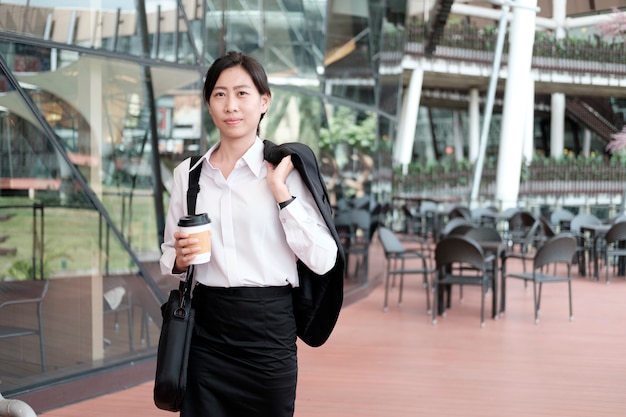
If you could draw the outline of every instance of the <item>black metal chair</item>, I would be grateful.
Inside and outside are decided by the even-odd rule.
[[[507,218],[507,223],[508,227],[504,236],[504,240],[509,242],[509,246],[513,248],[517,245],[519,250],[523,251],[528,248],[524,248],[527,242],[528,234],[532,228],[534,228],[538,220],[531,212],[527,210],[513,209],[511,216]]]
[[[486,226],[478,226],[468,230],[464,235],[477,241],[502,242],[502,238],[499,232],[495,228]]]
[[[432,201],[426,200],[420,203],[419,208],[415,209],[406,204],[402,206],[402,210],[405,217],[406,227],[407,234],[421,237],[427,239],[431,237],[435,240],[435,236],[437,232],[437,223],[438,207],[436,203]]]
[[[12,306],[23,306],[30,305],[34,306],[36,317],[36,325],[32,326],[18,322],[7,324],[0,324],[0,340],[35,335],[39,337],[39,344],[41,367],[42,372],[46,372],[46,360],[43,321],[43,302],[50,283],[48,279],[34,279],[23,281],[12,281],[0,283],[0,310]]]
[[[609,266],[614,265],[614,271],[619,268],[624,269],[624,262],[626,258],[626,221],[613,224],[604,237],[597,239],[602,242],[601,247],[597,249],[601,252],[606,274],[606,285],[610,284]],[[595,247],[599,247],[597,243]]]
[[[120,327],[119,322],[119,313],[126,313],[127,317],[127,327],[129,348],[130,352],[134,351],[134,308],[131,291],[127,287],[126,283],[122,277],[105,277],[103,287],[104,295],[103,312],[104,316],[113,315],[114,319],[113,327],[115,332],[118,332]],[[111,340],[105,337],[104,342],[106,346],[111,344]]]
[[[449,220],[455,218],[462,218],[466,220],[470,220],[472,219],[472,215],[471,211],[468,207],[464,206],[453,206],[448,212],[447,216]]]
[[[349,278],[350,274],[350,258],[354,259],[354,277],[363,281],[367,279],[369,260],[369,249],[371,237],[370,228],[372,224],[372,217],[369,210],[361,209],[353,209],[338,214],[335,218],[335,225],[343,245],[346,256],[346,273]]]
[[[497,280],[492,280],[487,268],[493,261],[493,255],[487,256],[477,242],[464,236],[458,235],[451,235],[444,238],[437,243],[435,250],[436,273],[432,284],[434,294],[433,299],[432,318],[433,324],[437,324],[437,314],[445,315],[445,307],[450,305],[451,285],[471,285],[481,287],[481,327],[485,326],[484,300],[490,285],[494,288],[493,316],[497,315],[497,306],[495,300],[497,288]],[[444,307],[444,292],[447,292],[447,302]]]
[[[503,273],[502,277],[501,296],[501,313],[505,311],[506,282],[507,278],[520,279],[525,282],[532,282],[533,286],[533,292],[535,316],[535,322],[539,323],[539,316],[542,285],[545,283],[564,282],[568,283],[569,307],[570,321],[573,320],[571,278],[571,268],[573,257],[576,252],[576,240],[574,236],[567,234],[560,234],[546,241],[537,251],[533,258],[533,265],[532,272],[524,273]],[[556,267],[553,273],[549,273],[549,266],[554,264],[563,264],[567,267],[566,274],[558,274]]]
[[[426,297],[427,310],[429,314],[431,310],[430,299],[430,284],[429,275],[434,272],[434,269],[428,267],[428,256],[416,249],[410,249],[404,246],[400,239],[397,237],[393,231],[381,225],[378,229],[378,236],[384,251],[386,262],[385,283],[384,310],[388,311],[388,297],[390,282],[394,276],[399,276],[399,291],[398,306],[402,301],[402,297],[404,282],[404,276],[414,274],[422,275],[422,285],[425,290]],[[406,260],[413,260],[419,262],[419,267],[415,266],[410,267],[406,265]]]
[[[540,221],[535,221],[530,228],[527,229],[524,236],[518,236],[512,241],[508,243],[515,242],[510,245],[504,258],[511,258],[520,259],[522,263],[523,272],[526,272],[526,264],[534,258],[534,254],[533,250],[539,236],[541,236],[542,230]]]
[[[458,217],[450,220],[445,224],[441,230],[440,234],[440,238],[444,238],[451,235],[463,235],[467,233],[467,231],[477,226],[472,221],[462,218]]]
[[[560,208],[556,209],[550,213],[549,221],[553,228],[559,231],[569,231],[570,229],[571,220],[575,217],[575,214],[566,209]]]
[[[598,217],[592,214],[578,214],[570,221],[570,232],[576,237],[577,243],[577,250],[576,250],[574,262],[578,264],[580,274],[584,276],[586,275],[588,268],[588,260],[590,257],[586,255],[592,250],[593,244],[581,230],[581,226],[588,225],[599,225],[603,223]]]

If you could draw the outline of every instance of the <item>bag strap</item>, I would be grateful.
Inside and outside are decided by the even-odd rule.
[[[199,181],[202,165],[201,163],[190,172],[189,173],[189,181],[187,193],[187,200],[188,214],[195,214],[197,196],[200,190]],[[181,294],[182,302],[189,302],[192,283],[193,281],[194,267],[192,264],[187,271],[187,276],[185,281],[181,281],[179,288]],[[195,155],[190,158],[190,168],[199,161],[202,155]]]
[[[187,200],[188,214],[195,214],[197,196],[200,190],[199,181],[202,165],[202,163],[189,172],[189,178],[187,194]],[[202,155],[195,155],[190,158],[190,168],[199,161]]]

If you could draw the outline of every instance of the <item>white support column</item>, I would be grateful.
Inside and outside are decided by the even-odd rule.
[[[102,64],[99,60],[92,60],[87,63],[85,71],[78,73],[78,90],[83,93],[78,95],[77,105],[89,123],[88,129],[79,129],[79,142],[78,153],[83,154],[88,165],[85,169],[89,171],[88,183],[97,197],[101,199],[103,190],[102,169],[102,156],[103,136],[106,132],[103,119],[105,114],[103,84],[104,80]],[[102,261],[101,248],[97,240],[91,243],[91,261],[90,300],[91,310],[90,319],[85,319],[85,323],[89,322],[91,326],[91,357],[94,361],[103,359],[104,334],[103,313],[104,306],[103,291]]]
[[[559,158],[563,156],[564,144],[564,131],[565,109],[565,95],[562,93],[553,93],[551,99],[551,110],[550,151],[550,156],[554,158]],[[566,15],[566,0],[553,0],[553,20],[555,24],[555,37],[562,40],[566,35],[565,29]]]
[[[513,17],[510,32],[509,60],[508,65],[509,73],[506,83],[504,100],[496,185],[496,199],[503,210],[518,205],[519,184],[521,170],[525,117],[520,117],[520,113],[525,114],[528,107],[525,99],[520,101],[520,97],[527,97],[527,81],[530,76],[532,53],[535,31],[526,29],[535,27],[537,0],[519,0],[514,3]]]
[[[475,163],[478,157],[480,133],[480,121],[479,98],[479,92],[477,88],[470,88],[470,99],[468,112],[469,116],[468,124],[469,138],[468,136],[469,148],[469,160],[471,163]]]
[[[407,89],[404,94],[402,107],[398,129],[398,135],[396,139],[394,150],[394,161],[401,164],[405,173],[408,169],[408,165],[411,161],[412,157],[415,133],[418,115],[424,73],[423,67],[419,66],[412,71],[411,78]]]
[[[565,109],[565,95],[562,93],[553,93],[551,99],[551,118],[550,141],[550,156],[554,158],[559,158],[563,156],[564,146],[564,131]]]
[[[534,114],[535,92],[535,86],[533,76],[528,77],[526,90],[527,94],[526,101],[526,112],[524,134],[523,156],[523,160],[526,165],[530,165],[531,164],[534,152]]]
[[[566,6],[567,0],[553,0],[553,14],[552,18],[555,25],[555,35],[557,39],[561,39],[566,36],[565,27],[567,15],[566,12]]]

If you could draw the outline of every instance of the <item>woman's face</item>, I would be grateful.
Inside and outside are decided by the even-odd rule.
[[[240,66],[224,69],[220,75],[211,93],[208,105],[209,112],[220,133],[222,140],[245,138],[250,139],[256,137],[257,128],[262,114],[267,111],[270,102],[268,94],[260,95],[250,75]]]

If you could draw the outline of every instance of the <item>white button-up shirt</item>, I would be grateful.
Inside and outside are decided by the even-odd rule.
[[[292,171],[287,179],[287,185],[295,200],[280,211],[266,181],[267,170],[263,157],[264,144],[258,137],[253,145],[236,164],[226,180],[220,171],[212,166],[209,161],[210,155],[220,144],[214,145],[197,163],[203,163],[200,180],[200,191],[197,198],[196,213],[207,213],[211,221],[211,259],[208,263],[196,265],[194,278],[201,284],[218,287],[299,285],[295,259],[301,259],[310,269],[318,274],[326,273],[336,264],[337,246],[310,192],[297,171]],[[162,273],[183,279],[185,274],[175,275],[171,273],[175,263],[174,234],[178,229],[177,223],[179,218],[187,214],[186,197],[190,167],[187,159],[174,170],[172,191],[166,223],[160,263]]]

